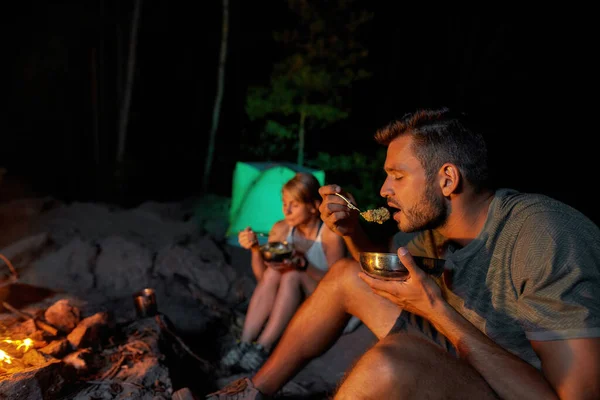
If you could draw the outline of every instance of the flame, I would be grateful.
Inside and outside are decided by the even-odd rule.
[[[18,340],[4,339],[3,342],[9,343],[14,345],[17,346],[17,350],[18,350],[23,347],[25,347],[24,353],[28,350],[33,346],[33,340],[29,338],[27,338],[23,340]]]
[[[0,341],[11,344],[15,346],[18,351],[23,348],[23,352],[27,352],[34,344],[33,340],[29,338],[25,338],[27,339],[20,340],[4,339]],[[12,359],[7,353],[0,349],[0,361],[8,364],[12,364]]]
[[[0,361],[4,362],[8,364],[12,364],[11,357],[7,355],[4,351],[0,350]]]

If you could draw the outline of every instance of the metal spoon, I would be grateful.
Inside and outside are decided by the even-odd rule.
[[[257,236],[264,237],[268,237],[268,234],[263,233],[259,232],[254,232]],[[242,232],[243,231],[238,231],[238,234]]]
[[[336,195],[345,201],[348,207],[348,208],[353,209],[359,212],[359,213],[363,213],[362,212],[360,209],[350,202],[351,201],[339,193],[335,193],[335,195]]]

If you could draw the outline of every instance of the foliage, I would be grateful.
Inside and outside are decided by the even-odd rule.
[[[358,39],[358,30],[373,17],[365,11],[352,12],[354,0],[339,0],[328,2],[309,2],[305,0],[288,0],[288,6],[297,19],[293,29],[274,33],[275,40],[282,45],[285,57],[273,67],[269,85],[249,88],[246,99],[246,113],[251,121],[258,121],[259,140],[248,150],[265,158],[280,157],[290,154],[290,150],[297,151],[297,163],[303,164],[305,137],[349,116],[350,108],[348,103],[353,82],[364,79],[371,75],[359,65],[367,57],[368,52]]]

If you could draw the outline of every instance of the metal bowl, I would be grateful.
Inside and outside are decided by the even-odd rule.
[[[408,275],[408,271],[404,265],[401,262],[397,254],[393,253],[375,252],[362,252],[360,255],[360,264],[363,271],[368,275],[377,279],[392,280],[405,280]]]
[[[293,246],[286,242],[268,242],[260,247],[261,252],[264,260],[270,262],[280,262],[291,257],[293,253]]]
[[[360,264],[364,272],[368,275],[377,279],[392,280],[406,280],[408,275],[408,271],[401,261],[396,253],[374,252],[364,252],[360,254]],[[435,277],[441,276],[444,270],[445,263],[444,259],[431,258],[419,256],[412,256],[417,266],[428,274]]]

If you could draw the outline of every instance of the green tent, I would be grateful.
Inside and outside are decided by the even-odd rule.
[[[229,215],[229,225],[226,235],[230,243],[237,244],[237,233],[249,226],[256,232],[267,234],[275,222],[283,219],[281,192],[282,186],[298,172],[308,172],[313,174],[323,186],[325,179],[324,171],[309,168],[290,163],[258,162],[237,162],[234,171],[232,193]]]

